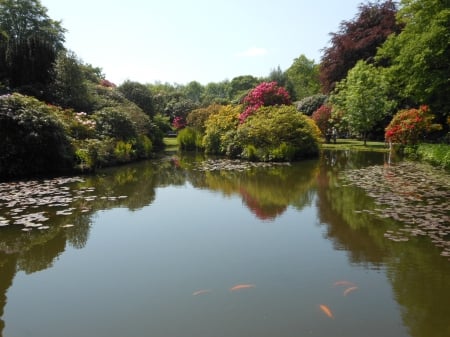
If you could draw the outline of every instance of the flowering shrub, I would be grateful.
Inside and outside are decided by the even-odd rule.
[[[111,88],[115,88],[117,87],[116,84],[105,79],[103,79],[100,81],[100,85],[104,87]]]
[[[277,85],[277,82],[263,82],[256,87],[247,94],[243,101],[245,108],[244,112],[239,117],[241,123],[245,122],[247,118],[262,106],[287,105],[291,104],[291,99],[286,89]]]
[[[385,130],[385,140],[392,143],[399,143],[403,145],[412,144],[416,144],[422,136],[434,129],[438,129],[440,126],[432,123],[434,116],[429,111],[428,106],[423,105],[416,109],[400,110],[393,118]]]
[[[332,113],[332,109],[331,106],[326,105],[322,105],[313,113],[311,117],[315,122],[319,128],[323,135],[325,135],[327,130],[330,126],[330,121]]]
[[[178,117],[175,117],[172,123],[172,125],[176,130],[180,130],[184,128],[186,126],[186,122],[184,118],[180,116],[176,116]]]

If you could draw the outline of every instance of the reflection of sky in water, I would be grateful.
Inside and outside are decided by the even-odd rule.
[[[3,319],[6,323],[5,336],[78,336],[134,336],[296,336],[309,334],[319,336],[361,336],[362,330],[365,336],[407,336],[402,324],[399,312],[383,270],[376,270],[349,264],[346,250],[336,251],[330,241],[325,238],[326,227],[319,225],[316,206],[306,206],[301,211],[289,206],[280,216],[269,222],[260,220],[244,205],[239,195],[224,196],[220,193],[197,189],[186,183],[186,186],[157,188],[155,200],[152,204],[136,211],[121,208],[96,212],[86,247],[79,250],[67,246],[65,251],[54,263],[54,267],[32,274],[18,273],[8,293],[8,301]],[[358,285],[358,290],[344,297],[342,287],[333,287],[333,283],[340,280],[350,280]],[[256,287],[230,293],[229,288],[242,283],[254,283]],[[324,302],[333,312],[335,319],[331,320],[320,311],[319,306]],[[192,297],[193,292],[202,289],[211,289],[210,293]]]

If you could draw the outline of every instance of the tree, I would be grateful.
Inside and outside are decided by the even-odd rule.
[[[351,21],[342,21],[338,33],[331,33],[331,45],[323,50],[320,67],[320,79],[322,86],[322,91],[328,93],[332,91],[336,83],[345,78],[349,70],[353,68],[357,61],[364,60],[369,63],[372,63],[378,47],[381,46],[390,34],[400,32],[402,25],[397,23],[395,17],[397,10],[395,3],[391,0],[381,3],[371,3],[359,5],[359,11],[356,17]]]
[[[311,117],[315,122],[320,130],[324,136],[327,134],[327,131],[330,127],[330,122],[332,114],[332,107],[328,105],[323,105],[317,109],[312,115]]]
[[[401,8],[398,13],[397,17],[400,23],[406,26],[400,34],[390,36],[377,55],[378,62],[388,63],[388,73],[393,91],[398,92],[401,98],[410,101],[411,105],[427,104],[437,116],[437,121],[444,124],[446,117],[450,115],[450,81],[449,77],[450,71],[450,9],[448,1],[436,0],[403,0]]]
[[[83,70],[81,67],[81,61],[77,59],[75,53],[68,51],[61,51],[56,60],[54,68],[54,81],[51,87],[51,94],[54,98],[54,102],[65,108],[72,108],[78,111],[86,111],[91,109],[91,100],[88,93],[88,89],[85,83],[85,78]]]
[[[358,61],[354,68],[349,71],[347,78],[337,84],[335,93],[329,98],[335,109],[343,111],[343,118],[348,124],[352,131],[357,132],[362,134],[365,146],[366,145],[367,135],[382,118],[389,113],[393,106],[393,102],[387,98],[387,83],[382,70],[374,66],[363,61]]]
[[[0,51],[5,54],[0,57],[5,63],[6,67],[6,75],[4,80],[12,87],[30,86],[37,85],[46,85],[52,80],[52,67],[59,51],[63,49],[64,35],[65,30],[62,27],[60,22],[50,19],[47,14],[47,9],[41,5],[40,0],[0,0],[0,30],[6,38],[6,48],[0,48]]]
[[[319,71],[319,67],[314,62],[314,60],[310,60],[303,54],[294,60],[293,64],[286,70],[286,74],[289,81],[293,87],[293,100],[300,100],[306,97],[311,96],[317,94],[320,90]]]
[[[129,100],[134,103],[142,109],[148,116],[153,117],[154,114],[153,99],[151,91],[144,85],[140,83],[127,80],[118,87],[118,90]]]
[[[203,105],[207,106],[214,103],[221,104],[225,105],[230,103],[230,81],[226,80],[218,83],[211,82],[206,85],[203,94],[202,101]]]
[[[199,104],[201,101],[202,96],[204,91],[204,88],[199,82],[195,81],[191,81],[183,88],[183,92],[187,99],[188,99],[195,103]]]
[[[243,76],[239,76],[232,79],[230,83],[230,99],[235,101],[239,101],[247,94],[249,90],[253,89],[253,88],[261,82],[256,78],[253,76],[249,75],[245,75]]]

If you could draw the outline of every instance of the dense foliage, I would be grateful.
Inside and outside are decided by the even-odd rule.
[[[290,161],[308,157],[317,156],[319,149],[319,143],[320,131],[312,120],[308,117],[298,113],[294,106],[283,106],[272,106],[262,107],[257,110],[243,123],[239,125],[237,132],[237,140],[242,149],[242,157],[250,160],[267,161]]]
[[[205,133],[203,141],[203,145],[207,154],[218,154],[231,156],[240,150],[235,148],[234,140],[239,122],[239,117],[242,112],[242,106],[238,105],[235,106],[229,105],[220,109],[217,113],[211,114],[205,123]]]
[[[297,104],[297,110],[302,113],[310,117],[313,113],[315,111],[323,105],[325,104],[328,98],[326,95],[320,94],[314,94],[316,95],[309,96],[304,98],[300,101]]]
[[[346,79],[337,84],[336,91],[330,98],[331,102],[336,110],[344,112],[342,118],[348,125],[352,133],[360,134],[366,145],[367,135],[374,127],[379,122],[387,115],[389,114],[393,107],[393,103],[389,98],[387,92],[387,83],[382,71],[371,64],[368,64],[363,61],[359,61],[354,68],[351,69]]]
[[[59,51],[63,49],[64,35],[65,30],[61,26],[60,22],[50,19],[47,13],[47,9],[37,0],[1,0],[0,5],[0,31],[2,46],[0,50],[0,63],[2,67],[0,74],[0,80],[13,88],[17,88],[37,94],[42,87],[50,83],[52,79],[52,67]]]
[[[74,162],[74,151],[62,121],[58,117],[58,109],[43,103],[36,99],[18,94],[0,96],[0,178],[11,178],[17,176],[24,176],[54,173],[60,173],[71,169]]]
[[[309,60],[306,56],[302,54],[298,58],[294,59],[293,63],[286,71],[286,75],[289,83],[282,84],[278,83],[285,86],[292,85],[293,91],[291,95],[293,100],[301,100],[307,97],[317,94],[320,90],[319,70],[319,66],[315,64],[314,60]]]
[[[369,3],[360,5],[358,14],[352,21],[342,21],[338,33],[331,33],[331,46],[325,49],[321,59],[320,70],[320,79],[323,91],[327,93],[331,92],[334,88],[336,83],[340,81],[346,77],[349,70],[353,68],[360,59],[371,63],[378,49],[390,34],[399,32],[402,26],[397,23],[395,15],[397,11],[395,3],[390,0],[380,3]]]
[[[439,125],[433,124],[434,115],[429,112],[429,108],[426,106],[422,106],[417,109],[408,109],[399,111],[393,118],[386,129],[385,136],[386,141],[393,143],[398,143],[405,145],[417,144],[428,133],[435,129],[439,128]]]
[[[379,62],[389,64],[387,69],[392,89],[397,95],[399,101],[405,101],[410,106],[417,106],[425,103],[436,114],[438,122],[445,125],[446,120],[450,113],[450,42],[450,7],[448,1],[436,0],[403,0],[397,17],[399,22],[405,26],[402,33],[390,36],[377,55]]]
[[[240,116],[240,122],[242,123],[252,114],[258,109],[263,106],[284,105],[291,104],[291,99],[288,92],[285,88],[278,85],[277,82],[263,82],[250,91],[244,99],[243,101],[245,108],[244,112]]]
[[[317,109],[312,115],[311,117],[314,121],[324,136],[325,134],[326,136],[327,130],[331,127],[330,123],[332,115],[332,107],[328,105],[323,105]]]

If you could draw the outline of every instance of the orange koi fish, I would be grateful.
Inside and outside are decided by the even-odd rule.
[[[344,297],[345,296],[354,291],[358,289],[358,287],[354,286],[350,287],[348,287],[343,293]]]
[[[334,316],[329,307],[323,304],[319,305],[320,309],[330,318],[334,319]]]
[[[244,289],[254,288],[256,286],[253,284],[240,284],[236,285],[231,288],[230,287],[230,291],[236,291]]]
[[[197,291],[196,291],[191,294],[194,296],[196,296],[209,293],[212,291],[209,289],[202,289]]]
[[[333,286],[340,286],[351,287],[355,286],[355,284],[349,281],[345,281],[346,280],[342,281],[337,281],[333,283]]]

